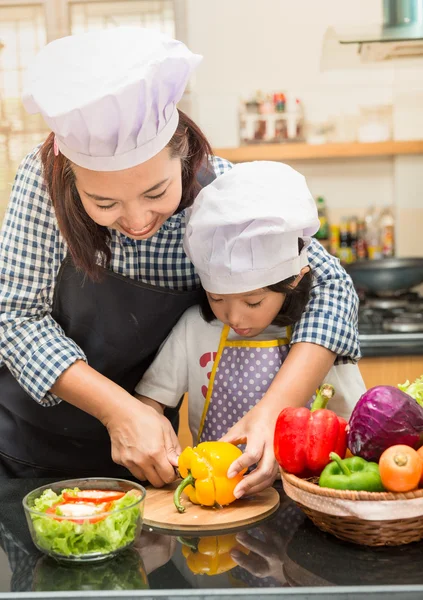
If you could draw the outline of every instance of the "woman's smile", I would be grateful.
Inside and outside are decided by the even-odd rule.
[[[148,225],[141,229],[135,229],[126,227],[120,223],[116,223],[121,231],[126,234],[133,238],[141,238],[147,236],[155,229],[158,219],[157,217]]]

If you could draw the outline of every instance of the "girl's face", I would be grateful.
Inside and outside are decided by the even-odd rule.
[[[285,298],[284,294],[272,291],[266,288],[261,288],[249,292],[236,294],[217,294],[206,292],[212,310],[216,318],[233,329],[235,333],[241,336],[250,338],[257,336],[270,325],[281,309]]]
[[[154,157],[140,165],[125,170],[113,172],[95,172],[73,164],[73,169],[76,179],[75,183],[84,208],[93,221],[100,225],[117,230],[132,239],[146,239],[152,237],[169,217],[173,215],[180,204],[182,193],[181,160],[177,158],[171,158],[169,148],[165,148]]]

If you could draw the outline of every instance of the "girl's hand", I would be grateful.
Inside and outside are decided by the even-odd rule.
[[[275,425],[280,409],[276,409],[272,415],[268,408],[259,404],[252,409],[220,439],[237,445],[246,444],[245,450],[241,457],[232,463],[228,471],[228,478],[234,477],[245,468],[257,465],[253,471],[244,477],[234,490],[234,495],[239,498],[246,494],[254,494],[272,485],[278,473],[278,466],[275,458],[273,446]]]
[[[240,482],[234,492],[237,497],[257,492],[273,484],[278,470],[274,455],[273,443],[275,427],[278,415],[282,409],[288,406],[304,406],[324,380],[335,359],[335,354],[325,348],[316,345],[312,343],[296,343],[291,348],[287,357],[268,390],[254,408],[249,411],[244,417],[223,436],[222,440],[236,444],[246,443],[246,448],[244,454],[232,464],[228,472],[228,476],[234,476],[244,468],[257,464],[257,468]]]
[[[267,577],[271,577],[276,580],[282,585],[286,583],[283,571],[283,542],[279,534],[269,525],[260,528],[257,532],[262,539],[253,534],[254,530],[239,533],[235,536],[238,542],[251,552],[246,554],[238,550],[231,550],[231,558],[241,567],[256,577],[262,579]]]

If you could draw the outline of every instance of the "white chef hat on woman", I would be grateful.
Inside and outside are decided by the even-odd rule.
[[[22,101],[28,112],[41,114],[55,135],[59,150],[74,163],[91,170],[114,171],[132,167],[150,159],[168,144],[178,125],[177,102],[181,99],[191,73],[202,60],[201,56],[191,53],[185,45],[159,32],[138,27],[120,27],[69,36],[53,41],[41,50],[28,72],[28,80]]]
[[[219,294],[243,293],[271,285],[298,274],[304,266],[308,265],[307,248],[310,238],[319,228],[317,208],[303,176],[287,165],[275,162],[259,161],[235,165],[231,170],[216,179],[201,191],[188,215],[184,246],[187,255],[195,266],[205,290]],[[305,240],[304,248],[299,253],[298,238]]]

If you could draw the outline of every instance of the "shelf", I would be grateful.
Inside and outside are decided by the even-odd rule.
[[[313,145],[302,143],[270,144],[254,144],[231,148],[214,148],[215,155],[226,159],[232,162],[242,162],[258,160],[288,161],[297,160],[311,160],[355,158],[423,154],[423,140],[414,140],[412,141],[392,141],[372,143],[334,143],[318,145]]]

